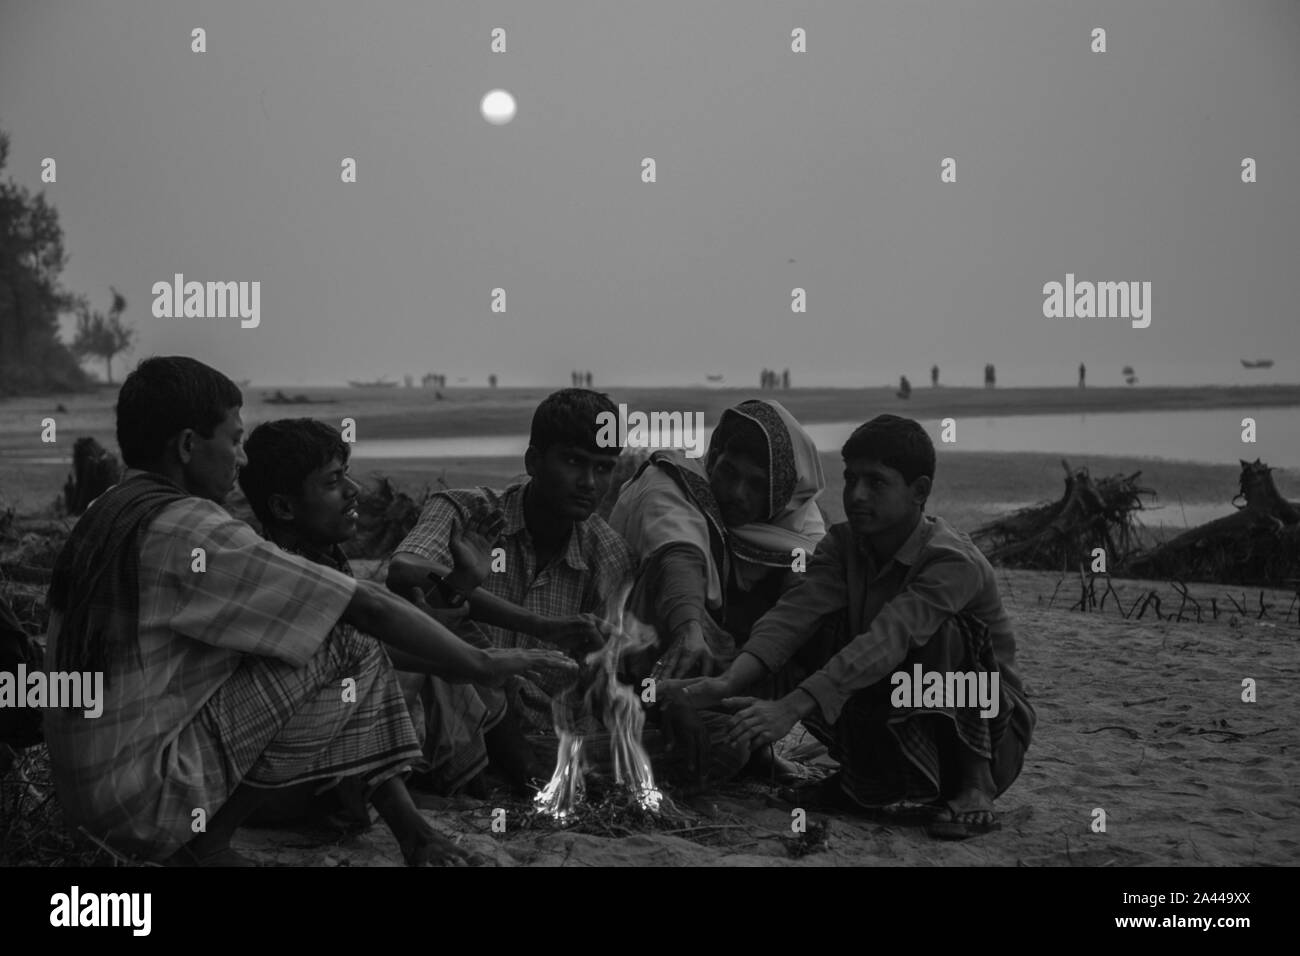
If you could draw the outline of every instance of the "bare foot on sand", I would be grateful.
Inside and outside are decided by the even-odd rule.
[[[370,797],[396,839],[408,866],[460,866],[479,865],[485,862],[483,858],[464,850],[437,832],[416,807],[405,785],[400,779],[393,777],[378,786]]]
[[[992,806],[997,790],[992,776],[990,762],[962,748],[962,780],[957,794],[947,802],[947,808],[941,811],[927,829],[928,835],[942,839],[965,839],[1000,829]]]
[[[452,842],[438,833],[425,822],[417,832],[405,838],[399,838],[399,845],[408,866],[466,866],[475,865],[482,862],[480,858],[462,849]]]

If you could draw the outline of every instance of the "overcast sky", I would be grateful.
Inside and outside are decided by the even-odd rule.
[[[795,384],[925,383],[933,361],[949,384],[979,384],[984,362],[996,362],[1000,385],[1072,383],[1080,360],[1096,384],[1119,384],[1126,363],[1147,383],[1300,380],[1300,4],[1291,0],[1059,2],[754,2],[750,0],[481,2],[241,2],[0,0],[0,126],[13,137],[8,176],[48,196],[59,210],[70,258],[64,282],[107,311],[112,284],[125,294],[141,343],[130,358],[181,351],[256,383],[319,383],[436,371],[480,385],[491,371],[505,384],[567,384],[570,369],[593,369],[598,385],[702,382],[708,373],[755,385],[759,367],[790,368]],[[261,281],[261,326],[244,330],[237,319],[153,317],[151,287],[178,272],[195,281]],[[1152,283],[1151,327],[1138,330],[1123,318],[1044,318],[1043,283],[1076,279]],[[478,113],[481,96],[497,86],[513,92],[520,110],[512,124],[492,127]],[[1243,373],[1239,358],[1276,358],[1270,373]],[[790,313],[794,286],[807,289],[808,314]],[[41,185],[40,162],[56,158],[58,183]],[[490,30],[506,29],[508,53],[490,53]],[[1092,27],[1106,28],[1108,52],[1090,53]],[[491,289],[506,288],[507,314],[490,313]],[[342,158],[357,159],[358,183],[340,182]],[[1240,161],[1257,159],[1259,182],[1241,183]],[[206,28],[208,52],[191,53],[191,28]],[[939,182],[944,157],[957,159],[957,183]],[[808,53],[790,52],[793,28],[806,29]],[[641,183],[642,158],[656,159],[658,182]]]

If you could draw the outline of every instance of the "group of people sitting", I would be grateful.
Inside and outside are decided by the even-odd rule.
[[[966,836],[996,827],[992,803],[1019,774],[1036,717],[1015,671],[1014,638],[989,564],[966,536],[924,511],[934,476],[934,446],[919,423],[885,414],[858,428],[843,447],[845,522],[828,528],[817,500],[825,485],[819,450],[797,420],[777,401],[747,400],[723,412],[703,460],[669,448],[653,452],[623,486],[607,522],[598,515],[622,451],[597,442],[601,414],[618,412],[608,396],[579,387],[557,391],[536,408],[524,462],[527,479],[504,489],[474,488],[436,492],[387,564],[386,586],[354,577],[342,548],[358,531],[358,488],[348,473],[349,447],[334,427],[308,419],[268,421],[244,436],[241,390],[222,373],[188,357],[155,357],[141,363],[120,388],[115,423],[126,472],[82,515],[58,559],[49,596],[48,670],[104,673],[104,712],[94,720],[71,708],[47,712],[45,728],[58,794],[69,819],[127,855],[182,865],[248,865],[230,844],[239,825],[330,809],[369,823],[371,805],[391,828],[408,864],[457,864],[469,859],[419,812],[407,786],[484,796],[490,777],[524,795],[548,776],[528,737],[554,732],[557,706],[621,610],[654,629],[655,645],[620,662],[619,678],[638,690],[655,681],[647,715],[673,744],[665,773],[685,787],[706,787],[741,773],[786,771],[771,748],[801,722],[840,764],[838,773],[786,795],[797,807],[925,818],[936,836]],[[991,717],[972,706],[902,706],[890,696],[892,673],[926,671],[996,674],[999,699]],[[222,507],[238,483],[261,526],[261,535]]]

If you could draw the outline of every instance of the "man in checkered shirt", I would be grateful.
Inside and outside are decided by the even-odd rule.
[[[431,571],[437,584],[429,597],[454,606],[469,595],[470,616],[480,627],[462,637],[500,648],[561,648],[575,652],[603,641],[597,620],[615,614],[630,581],[634,561],[624,540],[594,511],[607,492],[621,449],[599,446],[597,415],[618,410],[605,394],[570,387],[550,395],[536,408],[524,460],[528,479],[499,491],[482,487],[441,492],[431,497],[417,525],[395,551],[388,575],[389,588],[406,595],[412,587],[429,587]],[[566,684],[562,676],[509,680],[504,688],[508,705],[502,727],[487,739],[490,758],[517,784],[520,770],[500,766],[505,750],[517,745],[519,732],[548,733],[554,729],[553,700]],[[499,552],[492,571],[475,591],[473,575],[460,579],[453,549],[455,535],[472,513],[485,507],[501,511],[505,523],[498,545],[504,552],[503,571]]]
[[[281,549],[221,508],[246,460],[242,447],[241,392],[225,375],[188,357],[149,358],[128,376],[117,398],[117,436],[128,471],[79,520],[56,562],[50,594],[47,670],[104,673],[103,711],[94,718],[73,707],[46,710],[46,735],[57,793],[68,821],[127,854],[152,860],[205,865],[248,865],[229,845],[235,830],[277,790],[344,786],[379,810],[410,864],[466,862],[466,853],[436,832],[415,807],[401,777],[421,753],[382,641],[442,677],[494,686],[536,667],[554,666],[576,677],[574,664],[558,652],[480,649],[469,646],[422,611],[384,589]]]

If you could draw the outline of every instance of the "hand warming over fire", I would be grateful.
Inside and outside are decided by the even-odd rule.
[[[723,707],[734,711],[734,716],[729,724],[727,742],[731,746],[754,748],[781,740],[790,731],[801,715],[794,701],[788,696],[775,701],[762,700],[751,697],[731,697],[721,702]]]
[[[546,620],[537,636],[542,640],[566,651],[577,660],[582,660],[586,655],[603,647],[608,637],[611,625],[592,614],[579,614]]]
[[[715,677],[699,677],[680,680],[669,679],[657,681],[656,694],[661,703],[666,705],[679,699],[697,709],[717,708],[725,698],[733,695],[734,691],[724,676]]]
[[[652,676],[657,680],[694,677],[700,675],[709,676],[715,669],[715,661],[704,637],[702,628],[697,624],[693,623],[684,628],[652,672]]]
[[[553,650],[525,649],[491,649],[483,652],[489,656],[487,682],[491,686],[501,686],[510,676],[519,675],[536,678],[539,674],[561,672],[567,677],[576,678],[579,670],[578,664],[565,655]]]

